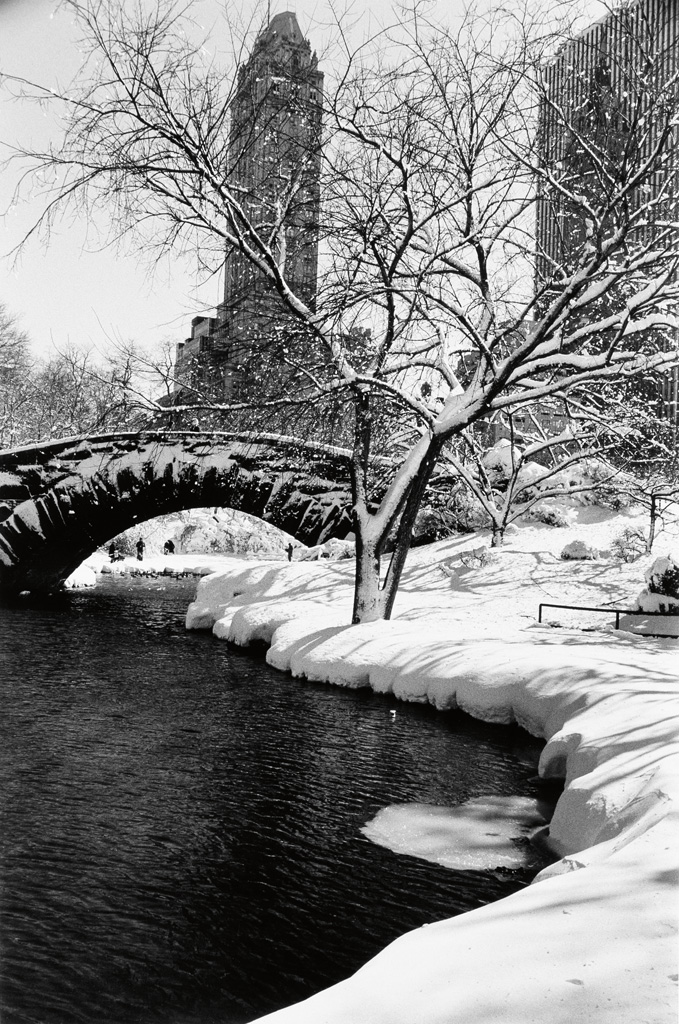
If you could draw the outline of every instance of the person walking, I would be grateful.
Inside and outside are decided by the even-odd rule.
[[[288,561],[291,562],[292,560],[293,552],[294,548],[292,543],[289,543],[286,550],[287,550]]]
[[[137,561],[138,560],[142,562],[145,548],[144,540],[140,536],[136,544]]]

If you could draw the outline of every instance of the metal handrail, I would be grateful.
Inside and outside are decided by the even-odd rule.
[[[538,623],[542,623],[542,608],[559,608],[569,610],[581,610],[602,613],[611,613],[615,614],[615,629],[619,629],[620,615],[678,617],[672,613],[664,612],[647,612],[637,609],[626,609],[609,607],[572,605],[555,603],[545,603],[539,603]]]

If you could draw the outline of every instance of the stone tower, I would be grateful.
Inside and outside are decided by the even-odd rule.
[[[294,12],[277,13],[257,38],[251,55],[238,71],[235,95],[232,101],[227,173],[230,186],[239,194],[246,217],[266,238],[282,223],[273,253],[290,289],[313,309],[317,283],[320,195],[320,152],[323,75],[318,69],[318,60],[301,31]],[[194,317],[190,339],[177,347],[177,372],[224,401],[258,399],[264,386],[278,387],[281,382],[275,370],[272,375],[266,351],[280,344],[282,332],[299,333],[299,329],[286,311],[276,291],[243,254],[232,251],[226,255],[223,299],[214,318]],[[292,343],[304,343],[296,337]]]
[[[317,285],[320,190],[320,143],[323,76],[319,71],[317,58],[301,31],[294,12],[276,14],[257,39],[251,56],[239,71],[236,95],[232,105],[229,153],[231,180],[242,194],[245,211],[258,230],[268,236],[281,221],[284,228],[274,249],[277,262],[291,290],[313,309]],[[217,312],[225,355],[225,388],[227,397],[251,398],[244,368],[289,320],[276,291],[240,252],[229,252],[225,262],[224,300]]]

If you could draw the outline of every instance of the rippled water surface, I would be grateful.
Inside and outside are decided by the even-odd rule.
[[[497,899],[529,881],[527,876],[496,877],[493,873],[452,871],[372,845],[358,830],[386,804],[410,801],[454,805],[483,794],[536,794],[539,745],[519,730],[484,726],[460,715],[400,704],[394,719],[389,698],[297,681],[269,669],[260,657],[236,652],[209,635],[185,632],[182,620],[195,584],[117,581],[43,605],[0,608],[0,1020],[5,1024],[123,1024],[162,1021],[166,1024],[240,1024],[348,976],[400,932]]]

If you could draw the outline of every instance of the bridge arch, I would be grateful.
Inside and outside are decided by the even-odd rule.
[[[254,441],[243,435],[221,433],[148,431],[66,439],[0,452],[0,591],[54,591],[86,557],[115,535],[157,516],[191,508],[220,506],[246,512],[285,531],[306,544],[316,544],[332,537],[343,537],[351,530],[348,452],[314,444],[293,444],[292,439],[261,435]]]

